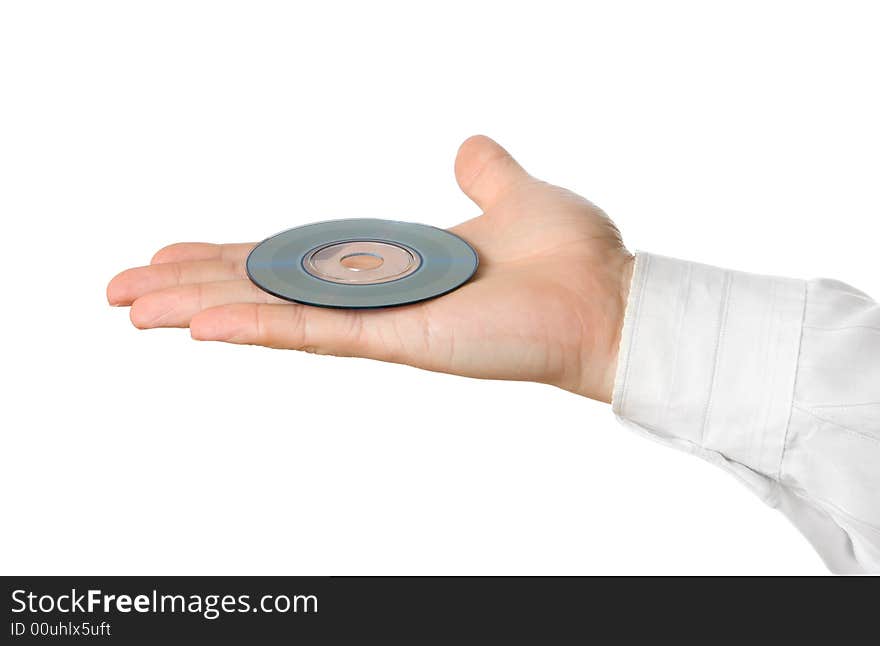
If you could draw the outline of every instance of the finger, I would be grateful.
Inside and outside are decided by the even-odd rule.
[[[418,306],[390,311],[335,310],[292,304],[233,304],[205,310],[194,316],[190,324],[191,334],[194,339],[219,341],[307,351],[342,356],[357,356],[409,364],[409,358],[425,353],[423,349],[412,347],[412,343],[427,338],[422,329],[424,321],[419,315]]]
[[[481,135],[477,135],[467,139],[460,147],[456,156],[455,167],[456,179],[463,192],[485,211],[491,208],[502,197],[513,188],[530,179],[529,175],[512,157],[506,150],[490,138]]]
[[[159,264],[129,269],[122,272],[112,279],[107,288],[107,299],[111,305],[128,305],[136,299],[151,292],[176,286],[195,283],[242,279],[246,277],[243,259],[239,261],[207,260],[176,263]]]
[[[217,244],[195,242],[197,243],[176,243],[160,249],[153,257],[150,264],[162,264],[166,263],[205,260],[238,261],[246,258],[255,245],[254,243]]]
[[[282,303],[286,302],[266,293],[247,280],[230,280],[230,281],[198,283],[164,289],[146,294],[133,302],[130,313],[131,322],[140,329],[164,327],[187,327],[193,316],[205,309],[233,303]]]
[[[356,311],[331,310],[294,304],[277,305],[267,304],[233,304],[206,310],[193,317],[190,327],[192,338],[199,340],[223,341],[232,343],[261,345],[270,347],[342,354],[355,354],[360,336],[360,314]]]

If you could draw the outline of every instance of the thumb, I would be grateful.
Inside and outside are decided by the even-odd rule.
[[[476,135],[467,139],[459,148],[455,162],[455,176],[461,190],[484,211],[488,210],[513,188],[531,178],[528,174],[504,148],[488,137],[481,135]]]

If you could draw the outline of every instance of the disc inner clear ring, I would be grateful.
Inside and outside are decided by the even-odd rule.
[[[475,273],[478,265],[477,253],[463,239],[447,231],[422,224],[375,219],[347,219],[314,223],[288,230],[266,239],[254,248],[247,259],[247,273],[252,282],[265,291],[280,298],[310,305],[341,308],[376,308],[408,304],[442,295],[462,285]]]
[[[417,271],[422,262],[419,254],[399,243],[372,241],[346,241],[325,245],[307,254],[303,264],[305,270],[311,275],[336,283],[359,284],[377,284],[396,280]]]

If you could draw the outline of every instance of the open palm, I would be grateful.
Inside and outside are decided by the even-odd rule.
[[[131,320],[137,328],[190,327],[193,338],[386,360],[438,371],[483,378],[540,381],[607,402],[610,398],[632,258],[624,248],[617,228],[603,213],[584,198],[529,176],[504,149],[487,137],[469,138],[460,148],[455,165],[456,178],[463,191],[483,210],[483,214],[451,229],[477,249],[481,266],[471,282],[441,298],[407,306],[377,310],[333,310],[284,302],[265,293],[246,279],[245,260],[253,244],[178,243],[159,250],[149,266],[126,270],[115,277],[106,289],[109,302],[115,305],[131,305]]]

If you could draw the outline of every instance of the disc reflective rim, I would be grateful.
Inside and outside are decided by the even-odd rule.
[[[461,238],[445,230],[423,224],[377,219],[343,219],[314,223],[287,230],[264,240],[253,249],[247,258],[246,271],[251,281],[261,289],[279,298],[294,302],[324,307],[357,309],[390,307],[418,302],[448,293],[468,281],[476,271],[479,262],[475,250]],[[349,284],[329,281],[309,273],[304,267],[305,257],[322,247],[336,243],[370,241],[402,246],[416,252],[421,262],[416,270],[400,278],[376,284]]]

